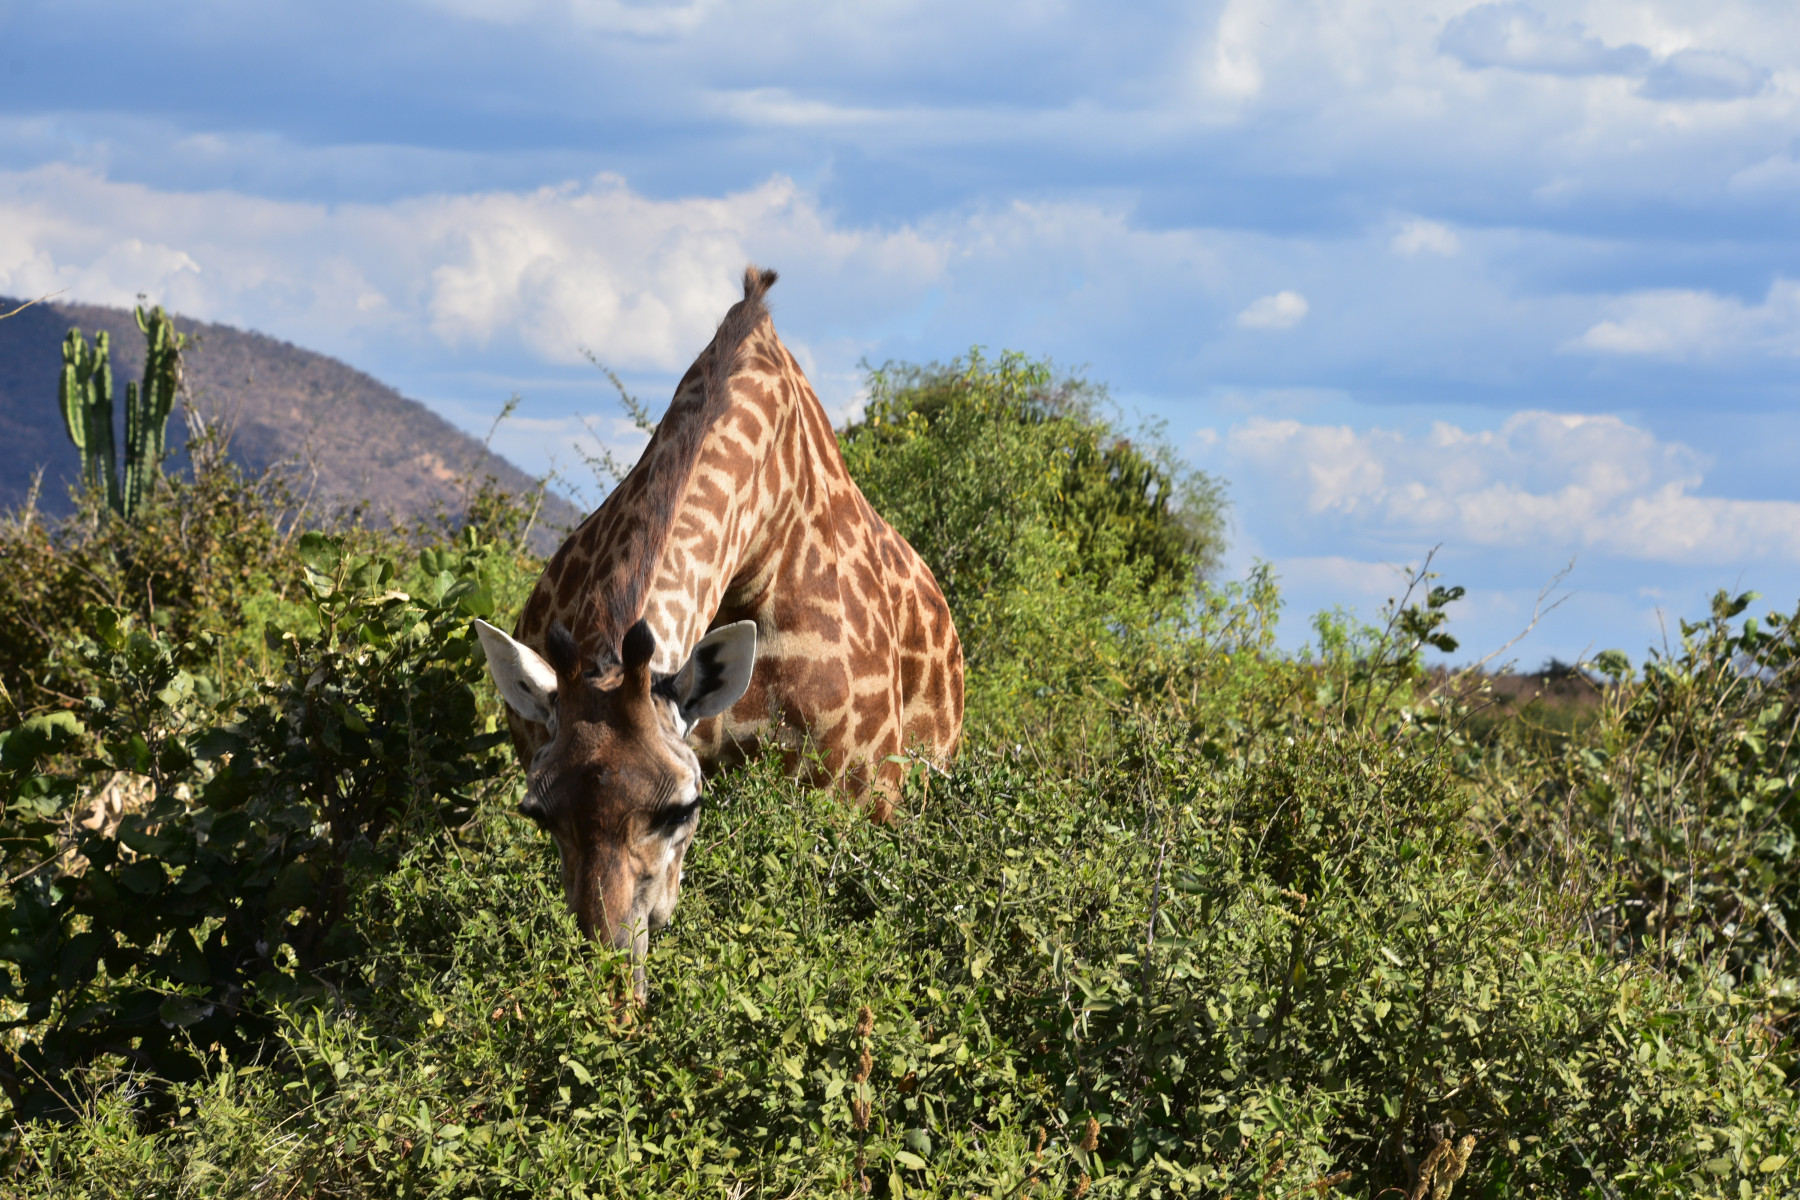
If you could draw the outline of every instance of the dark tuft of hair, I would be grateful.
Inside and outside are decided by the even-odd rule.
[[[645,620],[640,619],[625,633],[621,647],[623,664],[627,670],[635,670],[647,665],[654,656],[656,649],[656,639]]]
[[[760,302],[768,289],[774,285],[778,278],[778,273],[772,269],[761,269],[752,264],[746,267],[744,279],[744,300],[750,302]]]
[[[580,654],[576,640],[566,625],[559,620],[552,623],[547,635],[546,646],[548,661],[560,679],[572,678],[580,672]]]

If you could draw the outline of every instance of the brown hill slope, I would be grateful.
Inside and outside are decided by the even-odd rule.
[[[523,493],[535,486],[530,477],[420,404],[337,360],[261,334],[177,317],[177,328],[198,336],[200,345],[186,359],[187,389],[200,412],[222,412],[233,429],[232,455],[252,469],[293,462],[298,490],[311,491],[314,510],[342,511],[362,503],[370,521],[407,522],[459,506],[462,479],[492,474],[506,490]],[[75,325],[90,339],[102,328],[111,334],[118,419],[121,424],[125,381],[142,377],[143,339],[129,310],[99,306],[48,303],[34,306],[0,321],[0,511],[23,502],[37,469],[45,468],[39,506],[54,514],[68,511],[67,484],[79,474],[79,462],[63,428],[56,397],[63,337]],[[561,496],[546,495],[538,527],[557,531],[575,523],[580,516]],[[170,419],[170,444],[185,440],[183,416],[179,409]],[[19,303],[0,297],[0,314]]]

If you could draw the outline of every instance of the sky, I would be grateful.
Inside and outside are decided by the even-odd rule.
[[[1501,655],[1528,668],[1621,647],[1637,662],[1726,587],[1792,610],[1800,592],[1800,5],[1770,2],[1233,0],[1223,3],[636,3],[625,0],[276,0],[160,6],[86,0],[0,0],[0,293],[125,304],[141,293],[194,317],[251,328],[346,359],[481,436],[511,394],[521,401],[493,444],[528,470],[555,469],[580,500],[599,495],[583,453],[637,444],[592,356],[658,408],[732,300],[746,261],[779,268],[775,321],[836,419],[857,411],[866,363],[943,361],[977,346],[1047,357],[1107,387],[1125,421],[1155,420],[1192,464],[1225,480],[1232,507],[1227,579],[1268,561],[1285,586],[1284,643],[1303,641],[1311,612],[1341,607],[1369,619],[1423,557],[1468,595],[1451,610],[1459,662],[1487,655],[1530,627],[1543,588],[1563,601]]]

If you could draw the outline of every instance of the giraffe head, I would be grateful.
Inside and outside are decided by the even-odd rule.
[[[657,640],[641,619],[623,636],[617,661],[585,665],[569,630],[556,622],[547,640],[548,660],[486,622],[475,622],[492,676],[507,704],[524,719],[546,725],[551,737],[528,766],[528,792],[519,809],[552,835],[560,852],[565,897],[584,933],[631,951],[639,999],[645,995],[644,961],[650,932],[666,924],[678,899],[683,859],[697,828],[702,780],[698,760],[684,739],[698,721],[724,711],[742,695],[750,681],[756,649],[755,622],[743,621],[713,630],[698,643],[685,664],[668,676],[651,671]]]

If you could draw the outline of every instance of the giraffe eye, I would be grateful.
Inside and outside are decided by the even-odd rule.
[[[684,829],[697,818],[701,804],[701,799],[697,797],[687,804],[668,805],[657,811],[652,819],[653,832],[665,837],[672,837]]]
[[[549,814],[541,792],[541,787],[531,786],[517,808],[520,813],[529,818],[541,828],[546,828]]]

